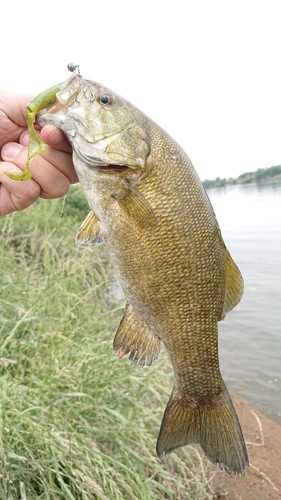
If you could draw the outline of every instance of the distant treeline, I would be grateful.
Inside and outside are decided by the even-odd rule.
[[[222,187],[226,185],[244,184],[253,183],[259,183],[259,182],[272,180],[281,179],[281,165],[263,169],[261,168],[253,172],[246,172],[242,174],[236,179],[232,178],[222,178],[218,177],[214,180],[209,180],[207,179],[203,181],[203,184],[206,189],[214,187]]]

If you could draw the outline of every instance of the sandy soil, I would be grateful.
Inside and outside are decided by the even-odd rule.
[[[231,394],[243,431],[248,450],[250,465],[247,469],[245,477],[237,477],[215,469],[213,483],[214,488],[217,494],[216,500],[281,500],[281,426],[270,420],[259,412],[247,401],[241,397],[234,394]]]

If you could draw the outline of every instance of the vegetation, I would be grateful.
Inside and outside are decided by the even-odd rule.
[[[281,165],[277,166],[273,166],[269,168],[263,169],[261,168],[253,172],[246,172],[242,174],[236,179],[232,178],[222,178],[218,177],[214,180],[209,180],[207,179],[203,181],[203,184],[206,189],[216,187],[222,187],[226,185],[242,184],[255,183],[267,181],[273,181],[271,180],[281,179]]]
[[[104,246],[76,248],[74,241],[75,229],[87,214],[88,208],[78,187],[73,187],[64,204],[62,200],[43,200],[21,213],[12,214],[0,220],[1,239],[0,250],[2,268],[0,282],[1,323],[0,350],[0,499],[5,500],[67,500],[113,500],[212,499],[212,493],[209,482],[208,464],[195,447],[186,447],[160,461],[155,454],[155,444],[162,414],[172,386],[172,379],[166,356],[147,370],[129,366],[125,358],[121,362],[112,351],[113,334],[122,314],[122,304],[117,302],[112,291],[112,270]]]

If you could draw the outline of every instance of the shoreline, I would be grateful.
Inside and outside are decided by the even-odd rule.
[[[217,179],[213,180],[206,179],[201,181],[205,189],[210,189],[231,186],[240,186],[251,185],[268,184],[279,183],[281,180],[281,174],[279,173],[272,176],[268,175],[258,180],[253,178],[246,181],[238,182],[238,179],[230,179],[222,178],[218,177]]]
[[[245,477],[242,478],[219,471],[214,467],[213,487],[216,494],[215,499],[220,500],[281,500],[281,475],[280,471],[281,461],[281,426],[264,415],[255,408],[252,404],[242,397],[231,392],[232,399],[241,424],[249,455],[250,467],[247,468]]]

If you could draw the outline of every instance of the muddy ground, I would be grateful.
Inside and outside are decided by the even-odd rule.
[[[214,472],[213,485],[217,495],[216,500],[281,500],[281,426],[272,421],[256,410],[248,401],[237,395],[231,394],[243,431],[248,451],[251,466],[247,469],[245,477],[237,477],[218,470],[218,467],[214,468]]]

